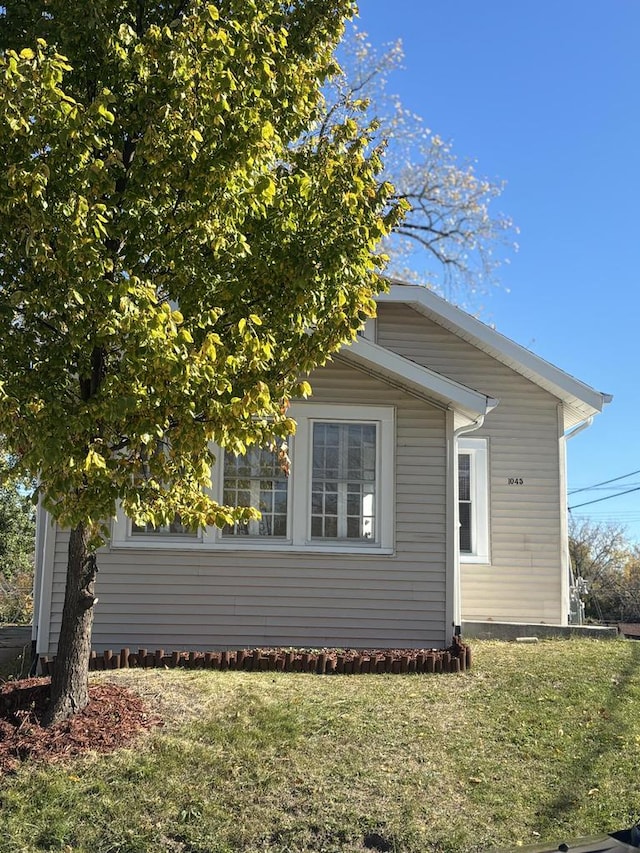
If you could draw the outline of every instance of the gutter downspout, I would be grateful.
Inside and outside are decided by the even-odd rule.
[[[590,427],[594,420],[594,416],[592,415],[569,431],[569,432],[564,435],[565,440],[568,440],[587,428]]]
[[[461,632],[461,582],[459,536],[458,505],[459,492],[458,487],[458,438],[462,435],[478,430],[483,426],[486,415],[500,402],[493,398],[487,398],[487,405],[485,413],[480,415],[470,424],[465,425],[453,430],[449,448],[448,468],[451,473],[450,479],[448,515],[449,521],[447,528],[448,534],[447,555],[453,568],[451,573],[452,581],[451,595],[452,607],[452,616],[451,623],[455,636],[459,636]]]

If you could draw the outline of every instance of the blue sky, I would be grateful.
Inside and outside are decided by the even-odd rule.
[[[512,217],[519,230],[519,252],[498,272],[502,288],[492,288],[482,300],[481,319],[589,385],[615,395],[610,406],[568,444],[570,490],[596,484],[640,469],[640,424],[638,371],[640,364],[640,165],[640,3],[636,0],[537,0],[533,2],[458,0],[361,0],[358,26],[376,47],[401,38],[405,54],[404,70],[393,73],[388,87],[436,133],[451,142],[460,160],[475,159],[477,174],[507,184],[496,209]],[[576,515],[624,523],[631,538],[640,541],[640,490],[574,511]],[[612,491],[595,490],[570,497],[570,505],[606,496]],[[640,473],[612,485],[620,489],[640,486]]]

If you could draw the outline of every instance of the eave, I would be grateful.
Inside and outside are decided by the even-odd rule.
[[[601,412],[606,404],[612,401],[612,396],[596,390],[503,335],[461,309],[451,304],[423,286],[406,284],[393,281],[388,292],[379,295],[376,300],[381,303],[401,303],[407,305],[512,369],[559,399],[563,405],[565,430]]]
[[[454,410],[473,421],[486,414],[498,404],[497,400],[451,379],[361,337],[358,337],[352,344],[344,346],[335,358],[346,362],[378,378],[432,403],[440,408]]]

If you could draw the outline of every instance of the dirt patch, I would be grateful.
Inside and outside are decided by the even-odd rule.
[[[103,753],[128,745],[143,731],[162,724],[160,718],[149,711],[140,697],[126,688],[111,684],[92,685],[89,690],[90,700],[86,708],[69,719],[45,728],[40,722],[49,700],[50,678],[33,678],[7,682],[0,686],[0,771],[14,771],[25,758],[52,762],[92,751]]]

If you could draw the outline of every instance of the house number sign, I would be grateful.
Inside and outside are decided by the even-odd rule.
[[[519,477],[509,477],[507,480],[508,485],[513,486],[520,486],[524,485],[524,479]]]

